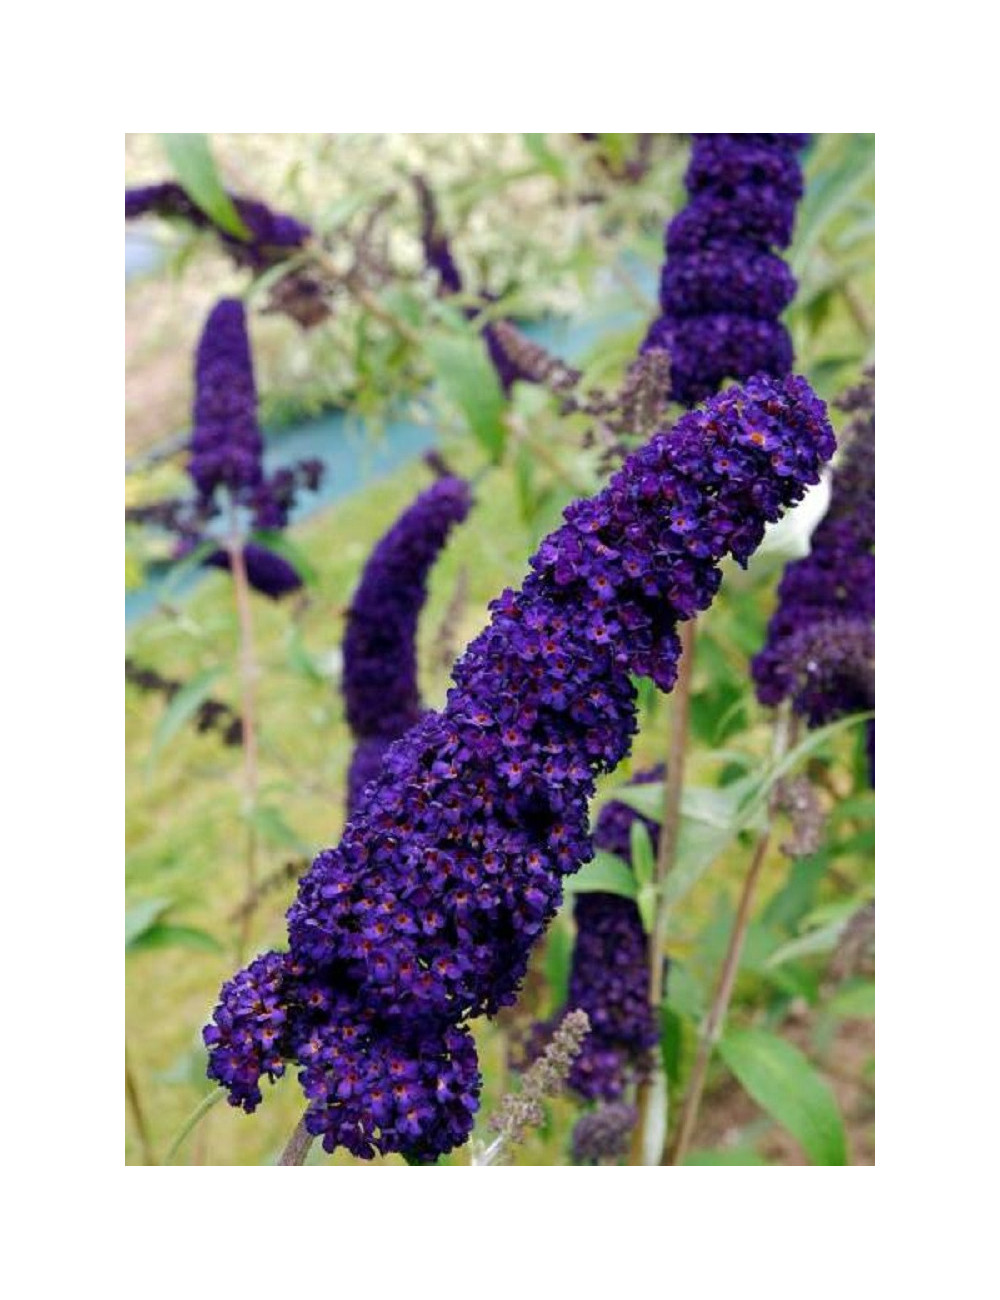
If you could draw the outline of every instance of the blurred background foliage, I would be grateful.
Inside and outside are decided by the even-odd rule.
[[[363,266],[363,301],[345,287],[327,319],[308,331],[267,307],[272,282],[234,269],[211,236],[152,221],[126,227],[126,506],[186,492],[183,443],[189,431],[194,347],[211,305],[223,294],[246,295],[263,420],[270,448],[332,411],[333,464],[352,464],[351,491],[337,489],[291,529],[291,544],[309,562],[305,594],[281,605],[254,599],[261,720],[261,800],[251,815],[269,888],[254,900],[244,897],[240,750],[192,724],[206,697],[238,707],[237,622],[228,575],[169,564],[168,539],[145,527],[127,526],[125,586],[150,597],[127,629],[127,656],[183,686],[171,699],[127,687],[127,1080],[131,1094],[127,1162],[161,1161],[184,1119],[209,1090],[199,1032],[232,970],[241,912],[250,905],[253,949],[280,946],[298,871],[340,832],[351,743],[339,688],[345,610],[371,546],[432,477],[412,442],[396,447],[392,430],[403,421],[476,483],[476,505],[433,569],[420,631],[421,682],[428,705],[443,702],[451,663],[485,622],[488,600],[523,578],[527,557],[570,499],[603,483],[600,449],[585,444],[589,422],[543,389],[518,383],[509,402],[483,400],[485,352],[458,299],[442,300],[424,267],[414,173],[430,184],[471,298],[490,295],[489,312],[524,323],[584,371],[584,387],[616,388],[655,310],[664,225],[683,200],[686,137],[613,135],[240,135],[212,135],[211,148],[225,186],[311,222],[335,267]],[[862,924],[874,892],[873,795],[867,792],[860,728],[842,729],[812,752],[806,765],[831,817],[823,849],[794,863],[772,847],[730,1018],[749,1033],[778,1035],[815,1068],[834,1093],[853,1163],[873,1163],[873,988]],[[750,687],[748,660],[760,647],[783,563],[802,552],[825,499],[822,486],[772,533],[745,573],[728,564],[721,595],[699,625],[687,807],[690,833],[705,843],[670,919],[671,966],[662,1042],[673,1103],[681,1090],[733,914],[752,831],[735,827],[725,791],[767,761],[772,724]],[[874,358],[874,136],[818,135],[805,158],[807,186],[789,259],[801,286],[787,317],[800,370],[829,399]],[[691,1163],[818,1163],[802,1123],[755,1076],[750,1042],[714,1068]],[[253,1117],[217,1105],[172,1157],[179,1163],[252,1164],[272,1162],[302,1110],[295,1078],[285,1078]],[[573,935],[568,905],[540,949],[521,1013],[539,1015],[561,1005]],[[643,723],[631,762],[606,782],[611,787],[665,755],[668,711],[654,690],[642,685]],[[522,1164],[564,1164],[576,1106],[561,1098],[518,1156]],[[477,1021],[488,1116],[508,1081],[504,1030]],[[126,137],[126,185],[171,178],[160,136]]]

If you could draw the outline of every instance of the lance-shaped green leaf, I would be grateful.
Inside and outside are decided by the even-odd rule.
[[[649,935],[654,927],[658,890],[654,880],[655,874],[655,860],[652,843],[646,825],[638,817],[630,824],[630,854],[632,869],[637,885],[636,901],[644,931]]]
[[[215,224],[238,239],[249,240],[250,234],[235,208],[219,177],[209,145],[207,135],[198,133],[161,134],[160,138],[179,182],[192,200]]]
[[[818,1165],[844,1165],[848,1163],[846,1138],[843,1123],[832,1091],[805,1055],[780,1037],[760,1030],[752,1029],[729,1032],[719,1041],[718,1050],[723,1060],[753,1099],[800,1143],[811,1163]]]
[[[427,352],[442,391],[461,411],[472,433],[496,464],[502,457],[506,440],[504,417],[506,406],[504,396],[482,341],[477,336],[437,334],[431,337],[427,345]]]
[[[594,858],[577,872],[566,879],[565,888],[567,893],[604,892],[635,900],[637,895],[636,878],[627,864],[619,857],[606,851],[596,849]]]
[[[835,1015],[844,1018],[875,1019],[875,983],[866,981],[849,984],[840,989],[826,1005],[826,1010]]]
[[[272,530],[259,530],[253,533],[253,540],[287,560],[297,571],[307,586],[315,586],[318,582],[318,570],[301,548],[291,541],[286,533]]]
[[[172,899],[156,898],[142,900],[127,910],[125,916],[125,946],[127,952],[135,941],[172,907]]]
[[[210,934],[201,928],[185,925],[177,925],[158,921],[146,929],[130,943],[126,945],[126,952],[134,952],[174,947],[183,947],[212,953],[223,952],[223,946]]]
[[[173,697],[156,728],[146,762],[146,776],[150,775],[161,752],[193,716],[207,697],[213,684],[222,672],[222,667],[216,666],[200,673],[183,686]]]

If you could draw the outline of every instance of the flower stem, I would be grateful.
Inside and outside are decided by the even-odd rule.
[[[678,1131],[663,1164],[682,1165],[694,1132],[711,1057],[722,1030],[734,987],[748,927],[755,891],[766,856],[772,832],[773,811],[769,804],[766,824],[756,843],[742,891],[718,982],[710,1009],[702,1027],[698,1051],[688,1087]],[[777,721],[774,739],[773,762],[777,763],[796,743],[798,722],[782,713]]]
[[[683,623],[680,631],[681,645],[677,682],[672,695],[672,726],[664,787],[663,808],[658,847],[655,882],[657,894],[656,910],[649,945],[649,1002],[658,1023],[664,990],[664,953],[668,916],[665,885],[676,858],[680,821],[680,808],[689,723],[696,632],[694,620]],[[661,1152],[651,1159],[649,1137],[654,1126],[660,1123],[660,1116],[653,1114],[653,1099],[663,1088],[656,1076],[662,1069],[657,1051],[651,1077],[640,1083],[637,1096],[639,1119],[634,1132],[630,1162],[634,1164],[659,1163]]]
[[[710,1010],[703,1025],[698,1052],[690,1080],[679,1127],[671,1150],[663,1164],[682,1165],[687,1153],[697,1119],[709,1063],[727,1012],[745,940],[754,893],[770,839],[770,826],[759,836],[744,884],[719,980]]]
[[[234,509],[231,513],[231,533],[226,545],[229,552],[238,619],[241,690],[241,715],[243,731],[243,811],[247,826],[245,861],[246,894],[251,897],[256,889],[257,873],[257,835],[252,816],[257,804],[259,778],[256,695],[257,670],[254,646],[250,591],[244,557],[242,538],[239,533]],[[236,959],[242,963],[248,946],[252,912],[248,911],[241,916]]]
[[[224,1094],[221,1088],[214,1088],[203,1097],[171,1142],[163,1161],[164,1165],[170,1165],[180,1147],[191,1132],[200,1122],[204,1115],[223,1099]]]
[[[305,1125],[304,1115],[298,1122],[277,1162],[278,1165],[303,1165],[314,1140],[313,1135],[309,1133]]]
[[[139,1139],[144,1165],[154,1165],[158,1164],[153,1151],[137,1081],[126,1046],[125,1055],[125,1073],[126,1095]]]

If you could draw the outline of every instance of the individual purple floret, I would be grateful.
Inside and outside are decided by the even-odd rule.
[[[227,251],[238,264],[260,272],[280,263],[302,248],[312,233],[308,225],[287,214],[273,211],[260,201],[230,194],[233,205],[249,234],[249,238],[241,239],[219,226],[199,208],[180,185],[174,182],[165,182],[157,184],[125,190],[125,217],[130,220],[147,214],[182,220],[196,227],[214,230]]]
[[[795,279],[775,250],[789,245],[803,182],[797,155],[809,137],[793,135],[695,135],[687,175],[688,205],[669,223],[666,234],[667,259],[661,277],[661,315],[650,328],[642,348],[665,347],[671,356],[671,397],[688,407],[712,394],[726,378],[742,381],[758,373],[779,377],[790,372],[793,358],[791,339],[778,318],[795,293]]]
[[[777,606],[769,624],[765,646],[751,664],[759,701],[770,706],[790,698],[793,710],[815,727],[874,705],[875,513],[874,371],[862,386],[848,394],[845,404],[854,413],[843,458],[833,473],[829,509],[813,533],[809,555],[787,565],[778,590]],[[873,748],[872,728],[868,745]]]
[[[348,720],[357,743],[348,778],[348,807],[353,809],[387,746],[418,721],[423,711],[417,677],[416,633],[419,615],[426,598],[428,574],[454,526],[464,520],[473,502],[468,483],[455,476],[447,474],[418,496],[375,547],[365,567],[349,611],[344,646],[343,686]]]
[[[255,590],[273,600],[278,600],[303,586],[302,578],[291,563],[273,551],[257,543],[249,542],[243,546],[243,555],[248,584]],[[205,566],[231,570],[231,557],[228,550],[220,548],[209,555],[204,561]]]
[[[593,854],[587,811],[598,774],[612,770],[628,752],[637,723],[634,675],[650,677],[666,691],[675,681],[680,648],[676,625],[709,605],[718,587],[723,556],[745,564],[770,522],[801,498],[836,445],[823,404],[799,376],[776,381],[761,377],[721,395],[633,454],[600,494],[567,507],[564,525],[542,542],[521,591],[506,591],[491,605],[492,620],[459,661],[444,710],[426,715],[386,752],[382,767],[337,847],[317,856],[289,913],[289,946],[282,989],[288,1058],[299,1062],[309,1092],[312,1051],[353,1064],[351,1078],[329,1069],[321,1099],[311,1092],[308,1125],[330,1145],[344,1142],[345,1122],[360,1153],[398,1151],[427,1158],[450,1149],[471,1124],[477,1086],[457,1027],[514,1001],[532,949],[561,903],[563,876],[578,869]],[[383,1118],[367,1092],[386,1059],[410,1059],[414,1043],[436,1044],[426,1068],[439,1071],[440,1087],[410,1128]],[[246,1057],[228,1043],[224,1063],[213,1058],[213,1074],[247,1110],[256,1104],[246,1080],[258,1062],[254,1026],[245,1026]],[[231,983],[214,1015],[219,1030],[233,1019]]]

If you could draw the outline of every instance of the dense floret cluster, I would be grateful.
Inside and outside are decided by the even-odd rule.
[[[587,1099],[613,1101],[624,1093],[628,1067],[643,1071],[650,1050],[658,1040],[658,1027],[648,1000],[649,976],[648,944],[637,906],[632,900],[608,893],[590,892],[578,895],[573,909],[577,930],[566,1006],[586,1010],[592,1029],[571,1071],[569,1084]],[[659,826],[623,803],[613,802],[603,807],[594,831],[594,846],[614,854],[631,864],[631,826],[638,818],[648,831],[655,853],[659,837]],[[635,785],[663,779],[663,767],[635,776]]]
[[[263,439],[257,418],[257,395],[244,306],[236,299],[222,299],[215,305],[207,320],[196,352],[194,417],[188,471],[197,492],[193,503],[170,501],[145,513],[175,532],[180,540],[179,555],[189,552],[203,540],[207,523],[227,504],[248,518],[255,530],[282,531],[300,490],[318,490],[322,476],[322,463],[312,458],[265,476],[263,468]],[[248,581],[254,589],[275,600],[302,586],[302,579],[293,565],[269,548],[258,543],[246,543],[243,552]],[[217,548],[203,561],[209,567],[231,568],[229,549]]]
[[[631,1134],[638,1121],[638,1112],[635,1107],[623,1102],[614,1102],[596,1108],[582,1115],[574,1126],[571,1142],[571,1159],[575,1165],[599,1165],[613,1162],[626,1154]]]
[[[778,317],[794,296],[796,281],[775,250],[785,248],[791,241],[797,203],[804,189],[797,153],[809,139],[803,135],[695,135],[686,180],[689,203],[666,227],[667,259],[662,272],[660,290],[661,315],[652,325],[643,346],[667,348],[671,355],[672,397],[683,405],[692,406],[717,390],[724,379],[744,380],[759,373],[780,377],[790,372],[793,357],[790,337]]]
[[[874,707],[875,513],[874,371],[863,385],[851,391],[842,403],[853,413],[845,454],[833,474],[829,509],[812,536],[809,555],[787,566],[778,589],[778,604],[769,624],[765,646],[751,664],[759,700],[770,706],[789,698],[795,711],[812,726],[819,726],[856,711]],[[873,751],[873,731],[870,727],[869,744]]]
[[[257,419],[257,395],[244,306],[238,299],[222,299],[212,308],[196,351],[194,418],[188,469],[202,504],[209,504],[220,489],[227,489],[238,502],[255,499],[263,483],[263,439]]]
[[[446,296],[461,294],[464,290],[463,278],[454,257],[449,240],[441,222],[435,198],[423,177],[417,175],[412,179],[417,193],[421,222],[420,234],[426,265],[437,274],[440,292]],[[493,321],[482,325],[481,333],[491,362],[503,391],[509,394],[515,381],[532,377],[521,365]],[[479,314],[480,306],[470,305],[463,308],[463,315],[471,321]],[[515,327],[506,322],[509,331],[519,334]],[[490,301],[489,295],[483,295],[484,302]]]
[[[248,584],[255,590],[273,600],[278,600],[303,586],[302,578],[290,562],[270,549],[257,543],[252,542],[244,544],[242,550]],[[205,566],[231,570],[232,558],[228,550],[220,548],[210,554],[204,561]]]
[[[287,214],[274,211],[260,201],[230,194],[234,208],[248,232],[248,238],[241,239],[218,225],[193,201],[177,182],[164,182],[125,190],[125,220],[150,215],[181,220],[197,228],[212,229],[236,263],[258,272],[280,263],[302,248],[312,233],[308,225]]]
[[[344,648],[343,686],[347,715],[356,743],[348,781],[348,807],[354,809],[364,787],[377,772],[381,755],[390,744],[418,721],[423,711],[418,684],[416,635],[419,614],[426,598],[428,574],[454,526],[466,518],[472,501],[469,485],[458,477],[446,475],[419,496],[376,545],[364,569],[348,614]]]
[[[492,620],[458,663],[445,709],[428,714],[391,748],[338,846],[317,856],[289,913],[289,956],[269,959],[282,965],[283,1058],[298,1060],[309,1101],[307,1125],[327,1146],[431,1156],[449,1149],[471,1129],[476,1087],[463,1023],[513,1002],[533,947],[561,903],[563,878],[593,854],[587,812],[598,774],[612,770],[628,752],[636,726],[635,675],[649,676],[665,691],[674,684],[680,648],[676,625],[709,605],[720,583],[719,563],[726,554],[745,564],[770,522],[803,495],[835,448],[825,409],[804,379],[757,378],[716,398],[637,451],[598,496],[567,507],[564,525],[542,542],[521,591],[506,591],[491,605]],[[261,1063],[272,1073],[259,1035],[273,1026],[268,1002],[255,1022],[248,972],[226,987],[209,1032],[212,1076],[229,1089],[232,1103],[252,1110],[260,1098],[251,1076]],[[441,1044],[429,1068],[438,1069],[442,1093],[412,1131],[374,1107],[366,1092],[387,1061],[412,1059],[413,1043]]]

